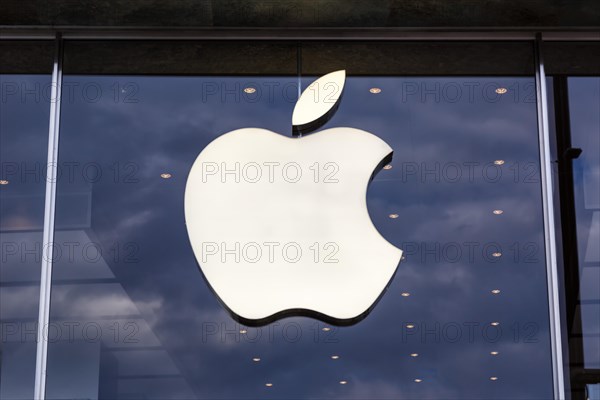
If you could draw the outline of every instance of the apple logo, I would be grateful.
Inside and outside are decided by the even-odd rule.
[[[332,114],[339,104],[345,80],[345,70],[328,74],[316,80],[300,96],[292,117],[294,138],[259,128],[243,128],[221,135],[204,148],[193,164],[185,187],[185,219],[191,246],[208,285],[235,319],[249,326],[259,326],[287,316],[308,316],[338,325],[350,325],[363,319],[374,306],[389,284],[400,262],[402,251],[386,241],[374,227],[367,209],[367,186],[376,172],[391,159],[392,150],[388,144],[373,134],[355,128],[337,127],[302,136],[322,125]]]

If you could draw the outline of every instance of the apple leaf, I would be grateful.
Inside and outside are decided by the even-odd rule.
[[[317,129],[328,121],[335,112],[339,104],[344,86],[346,74],[344,70],[339,70],[325,75],[311,83],[302,93],[296,104],[293,112],[292,121],[294,135],[306,134]]]

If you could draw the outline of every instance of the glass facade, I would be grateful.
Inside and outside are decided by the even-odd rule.
[[[1,95],[0,134],[0,243],[1,250],[0,269],[0,399],[32,399],[36,364],[36,345],[41,264],[48,251],[43,242],[44,208],[48,143],[48,126],[51,97],[51,76],[52,58],[42,54],[52,54],[53,46],[37,42],[0,42],[0,50],[3,56],[0,74]],[[14,55],[37,53],[39,58],[34,68],[18,69],[14,63]]]
[[[534,50],[531,42],[236,42],[66,41],[63,72],[51,298],[46,378],[46,399],[84,398],[95,399],[370,398],[552,398],[554,383],[541,169]],[[320,76],[343,67],[348,74],[338,110],[320,130],[341,126],[365,130],[384,140],[394,150],[393,159],[372,179],[367,194],[368,214],[382,237],[405,252],[395,276],[368,316],[351,326],[338,326],[313,318],[294,316],[257,327],[245,326],[232,317],[206,282],[190,247],[184,214],[184,195],[187,176],[196,157],[212,140],[237,128],[260,127],[291,138],[291,118],[299,93]],[[32,102],[26,95],[13,94],[11,88],[50,84],[50,75],[16,75],[2,74],[2,184],[0,188],[2,249],[2,323],[0,399],[28,399],[33,396],[40,265],[27,246],[43,246],[45,178],[32,182],[22,164],[41,163],[38,172],[46,172],[49,101]],[[570,77],[567,82],[572,146],[584,150],[573,162],[573,189],[576,218],[581,298],[576,312],[580,315],[586,369],[600,369],[598,289],[598,166],[600,89],[598,77]],[[557,85],[549,80],[550,93],[556,96]]]
[[[571,116],[571,133],[572,147],[583,150],[581,155],[573,161],[573,172],[579,263],[580,289],[579,293],[583,342],[584,368],[600,369],[600,284],[600,205],[600,147],[600,77],[574,77],[568,79]]]

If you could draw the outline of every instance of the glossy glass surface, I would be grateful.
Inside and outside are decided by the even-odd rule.
[[[552,382],[540,188],[537,122],[533,78],[443,78],[349,77],[338,112],[322,129],[339,126],[357,127],[383,138],[394,150],[394,160],[371,182],[366,203],[374,224],[384,237],[406,253],[388,289],[369,316],[352,327],[336,327],[303,317],[287,318],[260,328],[242,327],[229,316],[205,283],[188,241],[183,211],[183,197],[187,174],[198,153],[213,139],[236,128],[262,127],[291,137],[291,116],[297,94],[297,77],[198,77],[66,76],[64,81],[74,89],[73,98],[64,102],[59,161],[64,173],[58,184],[56,239],[63,256],[55,265],[51,317],[56,334],[49,345],[48,398],[164,399],[219,398],[455,398],[552,398]],[[254,93],[245,93],[248,87],[260,89]],[[304,77],[303,88],[314,78]]]
[[[600,113],[600,78],[595,77],[568,78],[569,92],[569,103],[571,127],[571,142],[573,147],[582,149],[581,155],[573,161],[573,175],[577,232],[580,285],[580,295],[579,293],[585,368],[600,369]]]
[[[1,249],[0,272],[0,399],[33,399],[40,272],[41,262],[44,255],[42,236],[44,213],[51,79],[50,75],[24,75],[2,74],[0,78],[1,90],[0,111],[0,245]]]

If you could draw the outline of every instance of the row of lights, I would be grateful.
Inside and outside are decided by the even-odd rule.
[[[501,290],[499,289],[495,289],[491,290],[491,292],[492,294],[497,295],[501,293]],[[411,295],[410,292],[402,292],[401,295],[403,297],[409,297]]]
[[[494,160],[494,165],[500,166],[504,165],[505,161],[501,159]],[[495,93],[501,94],[505,94],[508,90],[505,88],[497,88]],[[495,215],[501,215],[505,212],[501,209],[496,209],[491,212]],[[502,291],[499,289],[494,289],[490,291],[494,295],[499,295]],[[492,356],[498,356],[499,352],[497,351],[491,351],[490,354]],[[499,377],[495,376],[491,376],[489,379],[492,381],[497,381]],[[492,322],[491,325],[494,326],[499,326],[500,322]],[[501,252],[491,254],[496,257],[501,256]]]
[[[407,329],[411,329],[415,328],[415,325],[411,323],[406,324],[406,326]],[[500,324],[499,322],[495,321],[490,323],[491,326],[499,326]]]
[[[373,87],[368,90],[372,94],[380,94],[382,91],[382,89],[378,87]],[[508,92],[508,88],[500,87],[495,89],[495,93],[500,94],[504,94]],[[256,88],[252,87],[247,87],[243,89],[244,92],[248,94],[253,94],[256,92]]]
[[[163,179],[170,179],[172,176],[172,174],[168,173],[161,173],[160,176]],[[5,179],[1,180],[0,181],[0,185],[8,185],[10,182],[7,180],[3,180]]]
[[[506,94],[508,91],[508,89],[503,87],[499,87],[495,89],[495,93],[500,94]],[[382,92],[382,89],[377,87],[373,87],[369,89],[369,92],[373,94],[378,94]],[[249,93],[255,93],[253,92],[246,92]]]
[[[499,377],[493,376],[489,378],[492,381],[497,381]],[[420,383],[424,380],[417,378],[413,380],[415,381],[413,382]]]
[[[495,356],[499,355],[499,351],[492,351],[491,350],[490,355]],[[415,378],[413,382],[419,383],[423,382],[423,379],[419,378]],[[491,376],[489,379],[492,381],[497,381],[499,377],[495,376]],[[412,353],[411,352],[410,357],[415,358],[419,356],[419,354],[417,353]],[[333,355],[332,354],[331,359],[336,360],[340,358],[339,355]],[[348,383],[346,380],[342,380],[338,382],[341,385],[345,385]],[[261,359],[259,357],[256,357],[251,360],[258,363]],[[273,383],[269,382],[264,384],[267,387],[273,387]]]
[[[340,383],[338,384],[342,385],[346,385],[348,382],[346,380],[342,380],[338,382]],[[264,386],[269,387],[273,387],[273,383],[269,382],[264,384],[266,385]]]

